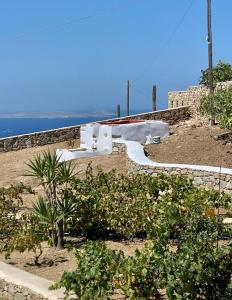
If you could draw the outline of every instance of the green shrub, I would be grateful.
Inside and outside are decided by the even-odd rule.
[[[143,251],[136,250],[134,256],[125,257],[118,271],[118,278],[119,282],[118,287],[123,291],[124,295],[130,299],[153,299],[161,295],[158,289],[159,289],[162,284],[162,278],[161,267],[163,263],[162,259],[162,255],[154,252],[152,243],[147,243]]]
[[[232,80],[232,65],[228,63],[225,63],[221,61],[219,61],[217,65],[213,68],[213,75],[214,83],[221,82],[229,81]],[[201,71],[202,75],[199,83],[205,85],[209,86],[208,73],[208,69]]]
[[[75,272],[65,273],[60,281],[55,287],[65,286],[67,293],[73,291],[82,299],[106,299],[118,288],[128,299],[154,299],[159,296],[160,290],[166,290],[169,299],[227,299],[231,295],[232,251],[232,245],[217,247],[217,238],[226,232],[231,239],[231,230],[225,231],[222,220],[213,214],[208,213],[218,207],[231,209],[231,198],[226,194],[195,188],[189,179],[177,176],[169,177],[162,174],[156,177],[139,174],[126,177],[113,172],[105,173],[100,170],[94,177],[90,167],[85,178],[76,180],[72,185],[73,197],[76,201],[78,214],[72,219],[74,228],[80,227],[84,233],[95,226],[103,232],[109,229],[127,236],[132,236],[142,231],[146,232],[150,241],[142,251],[136,251],[134,257],[126,257],[122,254],[107,249],[105,245],[92,242],[86,246],[82,252],[78,252],[77,268]]]
[[[83,250],[79,250],[76,254],[77,264],[77,269],[73,272],[65,272],[62,276],[59,282],[54,285],[51,289],[56,289],[62,287],[64,287],[66,291],[66,298],[71,293],[73,293],[81,299],[85,300],[102,299],[108,299],[112,293],[114,289],[114,285],[113,280],[123,258],[123,254],[121,252],[117,253],[107,248],[104,243],[90,241],[85,245]]]
[[[25,186],[22,184],[18,185],[0,189],[0,253],[5,253],[6,258],[9,258],[12,252],[15,251],[23,252],[27,250],[28,251],[33,251],[34,255],[34,263],[39,266],[39,258],[42,254],[42,250],[41,243],[47,240],[46,231],[43,225],[39,224],[38,220],[32,213],[26,212],[23,206],[23,194],[34,194],[33,190],[29,186]]]
[[[227,296],[232,290],[230,286],[232,278],[232,245],[216,248],[217,237],[220,232],[218,226],[220,226],[216,218],[209,218],[202,216],[196,216],[196,219],[190,221],[182,235],[180,242],[177,245],[177,250],[174,252],[166,252],[164,256],[166,273],[166,289],[169,300],[180,299],[207,299],[211,300],[222,299],[228,299]]]
[[[232,127],[232,88],[227,88],[229,89],[223,89],[216,91],[214,95],[211,95],[205,96],[201,99],[199,108],[201,113],[208,116],[213,115],[217,118],[221,127],[231,129]]]

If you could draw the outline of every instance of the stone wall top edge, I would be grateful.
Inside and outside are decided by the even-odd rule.
[[[3,141],[10,139],[19,138],[24,138],[32,136],[42,135],[52,133],[54,133],[58,131],[63,131],[78,128],[83,124],[79,124],[79,125],[70,126],[47,130],[34,132],[18,135],[11,136],[7,137],[0,138],[0,142]]]
[[[26,138],[28,137],[41,135],[58,132],[59,131],[63,131],[78,128],[80,128],[80,126],[85,124],[87,123],[83,123],[81,124],[58,128],[43,131],[39,131],[25,134],[17,135],[6,137],[0,138],[0,142],[3,141],[10,140],[16,138]],[[189,108],[191,106],[184,106],[182,107],[172,108],[156,111],[147,112],[139,114],[131,115],[118,118],[116,118],[101,120],[102,122],[121,120],[128,119],[126,118],[140,117],[148,115],[164,113],[174,111],[178,111],[184,110]],[[92,123],[99,122],[97,121],[93,121]]]

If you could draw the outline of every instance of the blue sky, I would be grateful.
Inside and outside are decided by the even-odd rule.
[[[207,67],[206,18],[206,0],[71,0],[42,0],[38,1],[24,0],[9,0],[0,2],[0,86],[1,112],[8,111],[114,111],[118,102],[124,109],[125,97],[125,81],[130,78],[132,87],[131,92],[131,110],[149,111],[151,107],[151,95],[152,84],[157,84],[158,108],[165,108],[167,101],[167,94],[169,90],[182,90],[191,85],[197,85],[201,69]],[[222,60],[232,63],[232,45],[231,36],[232,20],[231,16],[232,6],[232,0],[212,0],[213,12],[214,61]]]

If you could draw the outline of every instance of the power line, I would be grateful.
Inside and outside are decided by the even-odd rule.
[[[97,17],[101,15],[114,12],[120,8],[120,5],[117,6],[107,10],[106,9],[100,10],[98,12],[84,16],[77,18],[71,19],[61,23],[53,25],[54,26],[48,27],[42,27],[37,30],[37,32],[45,32],[49,30],[55,30],[55,32],[59,31],[59,29],[62,29],[67,26],[74,25],[72,24],[83,22]],[[18,34],[18,35],[13,38],[17,40],[19,39],[27,36],[28,33],[24,32],[25,33]]]
[[[137,88],[136,88],[130,84],[130,87],[135,91],[141,95],[147,98],[151,98],[150,97],[149,95],[145,93],[141,90]]]
[[[182,25],[186,17],[190,11],[195,1],[196,0],[191,0],[190,3],[186,9],[184,13],[179,21],[171,32],[169,36],[165,42],[161,45],[160,51],[155,57],[153,60],[153,62],[148,65],[147,66],[140,74],[140,75],[133,80],[134,81],[135,81],[141,78],[142,75],[150,69],[155,61],[158,60],[159,57],[162,56],[163,53],[166,48],[177,32]]]

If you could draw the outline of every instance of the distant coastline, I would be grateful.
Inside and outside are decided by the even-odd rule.
[[[78,113],[68,112],[22,112],[4,113],[0,113],[0,119],[28,119],[26,118],[34,119],[32,118],[39,119],[47,119],[68,118],[100,118],[111,117],[115,116],[115,114],[110,112],[101,111],[99,112]]]

